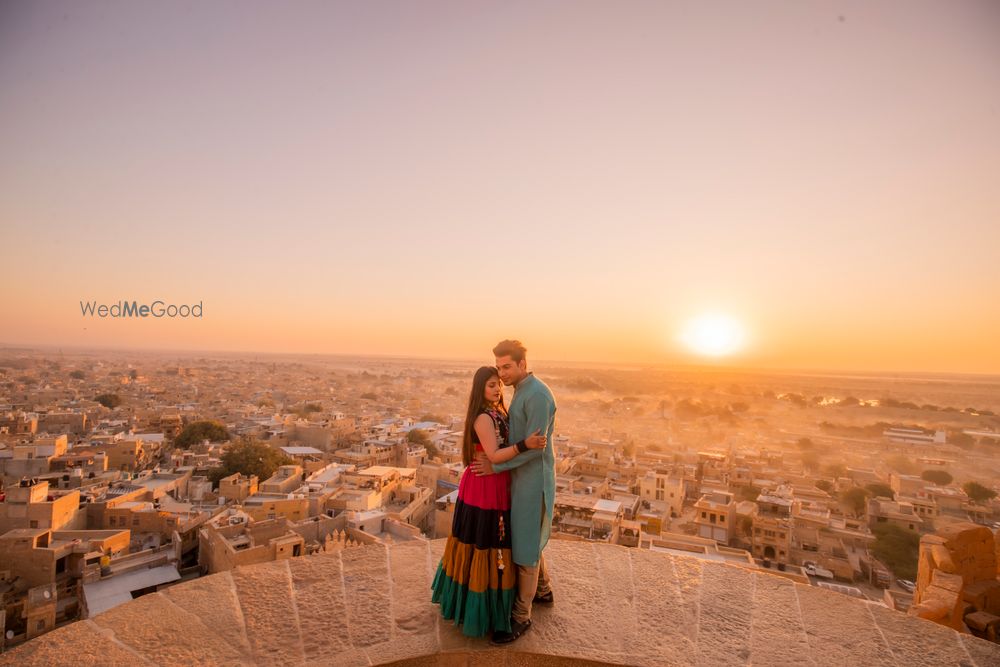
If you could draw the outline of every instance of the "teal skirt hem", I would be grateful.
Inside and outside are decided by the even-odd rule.
[[[432,602],[439,604],[443,618],[447,620],[454,620],[455,625],[461,625],[464,636],[481,637],[492,631],[511,632],[511,611],[515,593],[514,589],[502,590],[490,589],[480,592],[470,591],[467,585],[459,584],[446,575],[440,562],[432,584]]]

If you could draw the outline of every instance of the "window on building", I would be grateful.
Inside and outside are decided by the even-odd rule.
[[[720,515],[719,517],[719,521],[720,523],[724,523],[725,521],[725,515]]]
[[[701,513],[701,518],[705,519],[706,517],[707,519],[707,512],[703,511]]]
[[[38,528],[38,521],[36,520],[30,520],[29,523],[29,527],[32,528]]]

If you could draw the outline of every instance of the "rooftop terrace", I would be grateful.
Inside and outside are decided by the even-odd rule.
[[[554,540],[545,551],[557,598],[554,608],[536,608],[533,629],[509,648],[494,648],[485,640],[466,639],[451,623],[441,620],[436,607],[429,602],[430,582],[445,541],[438,540],[367,546],[241,568],[180,584],[121,605],[90,620],[73,623],[0,655],[0,665],[51,665],[71,662],[80,665],[274,664],[372,665],[396,663],[415,665],[566,665],[607,663],[637,665],[960,665],[982,667],[1000,664],[1000,646],[870,603],[758,571],[689,557],[607,545]]]

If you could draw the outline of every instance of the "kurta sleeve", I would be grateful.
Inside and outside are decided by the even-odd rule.
[[[493,471],[502,472],[518,467],[541,457],[545,451],[552,447],[552,432],[554,428],[555,405],[550,396],[540,392],[535,392],[525,400],[526,423],[525,438],[537,431],[547,438],[546,447],[542,449],[531,449],[517,455],[508,461],[492,465]]]

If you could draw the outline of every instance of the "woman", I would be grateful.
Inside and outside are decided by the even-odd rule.
[[[484,452],[493,463],[505,462],[517,455],[517,448],[507,443],[508,425],[506,408],[503,401],[502,384],[495,368],[484,365],[475,373],[467,412],[463,442],[463,462],[466,467],[461,477],[451,533],[432,585],[432,601],[440,604],[443,617],[463,626],[463,633],[468,636],[480,637],[493,630],[510,631],[510,616],[516,587],[516,568],[511,560],[510,513],[510,474],[506,472],[478,477],[469,466],[477,452]],[[524,442],[529,448],[540,449],[546,446],[546,436],[534,434]]]

